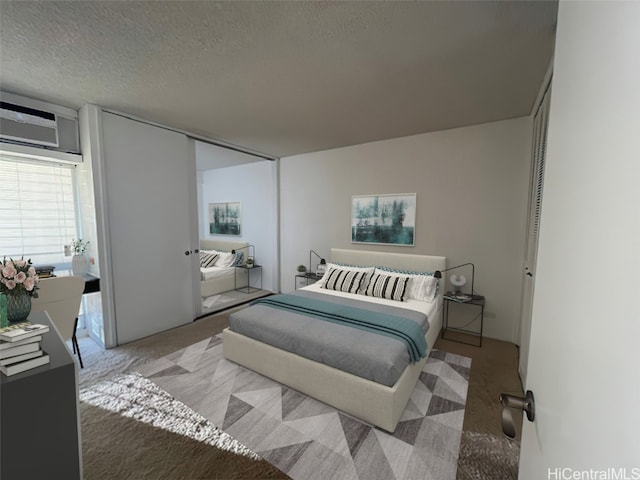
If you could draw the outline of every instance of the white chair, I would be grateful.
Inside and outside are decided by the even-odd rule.
[[[32,311],[46,311],[64,341],[72,339],[73,353],[77,353],[81,368],[84,368],[76,335],[77,324],[81,300],[85,285],[84,279],[79,276],[63,276],[43,279],[39,281],[38,298],[32,298]]]

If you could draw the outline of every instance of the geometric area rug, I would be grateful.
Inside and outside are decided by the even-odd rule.
[[[325,404],[225,359],[222,353],[222,339],[218,336],[213,336],[140,367],[139,373],[248,448],[295,480],[338,478],[346,480],[430,479],[439,480],[455,480],[471,362],[470,358],[435,350],[431,352],[396,430],[392,434],[343,413]]]

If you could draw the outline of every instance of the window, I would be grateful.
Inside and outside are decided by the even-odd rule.
[[[64,257],[64,246],[77,236],[74,181],[74,166],[53,162],[42,162],[20,159],[10,156],[0,155],[0,257],[30,258],[35,265],[54,265],[58,268],[69,268],[70,257]]]

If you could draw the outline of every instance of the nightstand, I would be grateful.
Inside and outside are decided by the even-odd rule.
[[[447,292],[443,297],[443,324],[441,337],[444,339],[480,347],[482,346],[485,296],[467,294],[468,300],[460,300],[454,292]],[[472,320],[465,325],[466,327],[479,320],[480,324],[479,332],[463,328],[453,327],[449,327],[449,311],[451,303],[459,305],[465,309],[475,309],[477,314]],[[478,343],[467,342],[458,338],[445,337],[448,331],[462,333],[466,336],[478,337]]]
[[[245,293],[251,293],[262,289],[262,265],[255,265],[250,268],[245,265],[235,266],[234,279],[234,286],[235,290]],[[247,272],[247,282],[246,286],[242,286],[238,287],[237,280],[238,280],[237,275],[238,271],[241,271],[244,270]],[[252,287],[251,277],[254,272],[256,276],[259,275],[260,281],[260,287]]]
[[[295,276],[294,283],[295,281],[294,287],[297,291],[298,285],[298,278],[305,282],[303,286],[308,286],[309,284],[314,283],[321,279],[324,275],[317,275],[314,273],[309,272],[305,273],[300,273]]]

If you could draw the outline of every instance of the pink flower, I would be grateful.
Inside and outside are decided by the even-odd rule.
[[[15,279],[16,283],[21,284],[19,283],[24,283],[24,282],[27,277],[27,276],[24,271],[19,271],[15,277]]]
[[[27,291],[32,291],[35,285],[35,281],[33,277],[27,277],[24,282],[24,286]]]
[[[36,271],[34,267],[32,266],[28,268],[27,274],[30,276],[34,276],[36,275]]]
[[[27,261],[23,260],[25,259],[22,259],[14,261],[15,266],[19,268],[25,267],[27,265]]]
[[[13,280],[7,280],[6,285],[7,289],[9,290],[13,290],[16,286],[16,282]]]
[[[5,266],[2,270],[2,275],[6,278],[12,278],[16,275],[17,271],[16,269],[11,262],[8,262],[7,266]]]

